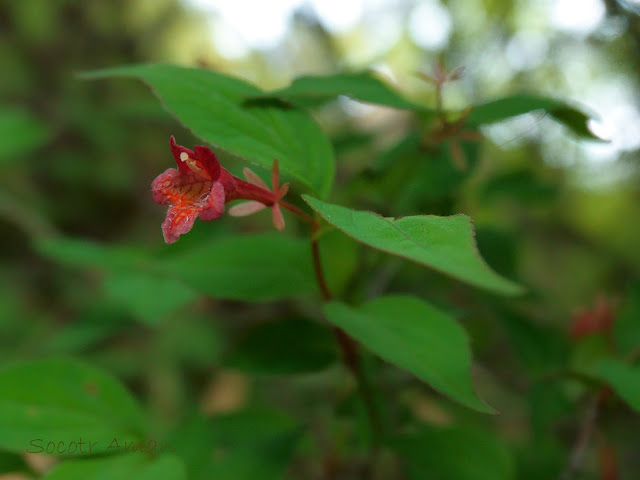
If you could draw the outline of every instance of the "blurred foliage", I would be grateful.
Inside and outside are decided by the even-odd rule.
[[[620,158],[590,172],[578,135],[588,135],[584,117],[566,114],[565,103],[536,104],[538,98],[572,89],[570,105],[588,89],[567,72],[585,55],[593,61],[579,73],[596,80],[611,69],[637,95],[640,70],[638,16],[622,2],[606,1],[608,21],[622,23],[622,33],[581,38],[555,33],[548,60],[533,69],[502,74],[487,52],[503,49],[508,38],[523,29],[521,2],[475,0],[484,16],[474,16],[463,0],[445,2],[461,18],[443,55],[419,49],[404,31],[383,53],[372,51],[361,31],[333,35],[308,14],[295,16],[291,39],[274,54],[255,52],[235,62],[208,48],[207,21],[175,0],[8,0],[0,2],[0,130],[4,142],[0,157],[0,368],[0,473],[21,472],[31,478],[91,478],[91,472],[111,472],[112,478],[267,479],[290,478],[399,478],[481,479],[556,478],[566,469],[595,397],[598,410],[596,433],[587,442],[578,478],[634,479],[640,471],[640,408],[638,359],[640,340],[640,228],[638,224],[638,151],[621,149]],[[398,433],[370,459],[368,450],[374,437],[354,381],[342,368],[328,326],[321,317],[306,243],[292,237],[274,243],[272,234],[247,236],[270,227],[265,217],[200,222],[173,247],[163,245],[159,227],[165,210],[152,202],[148,186],[154,177],[172,164],[167,139],[174,133],[185,146],[199,141],[165,112],[143,84],[128,80],[82,81],[78,73],[151,61],[175,61],[247,77],[269,92],[249,101],[285,100],[315,106],[314,114],[332,142],[337,172],[331,202],[388,216],[469,214],[474,220],[479,251],[498,273],[523,283],[529,294],[517,299],[498,298],[416,265],[359,245],[336,230],[323,233],[319,241],[330,287],[344,302],[357,304],[384,294],[411,294],[432,302],[444,316],[457,319],[471,340],[475,362],[474,387],[502,415],[488,418],[437,395],[430,386],[364,352],[362,362],[375,381],[371,388],[386,427]],[[138,435],[170,444],[174,451],[148,462],[138,455],[61,462],[53,469],[19,448],[28,436],[108,435],[135,422]],[[383,108],[363,112],[330,89],[318,93],[312,77],[286,88],[294,75],[336,73],[341,66],[359,72],[382,58],[398,72],[399,95],[362,72],[347,75],[372,89],[350,95],[366,102],[372,95],[387,95],[390,106],[426,105],[419,115]],[[436,91],[413,73],[430,71],[440,58],[467,67],[467,75],[444,89],[451,131],[444,132],[435,112]],[[56,413],[14,439],[1,432],[17,418],[33,420],[29,408],[18,409],[9,401],[36,406],[45,398],[80,411]],[[582,321],[600,296],[608,299],[613,327],[570,335],[572,324],[600,325]],[[79,400],[98,401],[111,389],[114,409],[103,419]],[[527,112],[541,108],[547,112],[485,127],[516,112],[524,98]],[[374,330],[383,346],[373,352],[399,364],[397,346],[389,354],[386,336]],[[220,150],[221,161],[236,174],[244,165],[235,155]],[[28,368],[51,356],[68,357],[45,372]],[[76,430],[57,431],[64,415],[77,415]],[[99,369],[100,385],[84,382],[86,369]],[[486,105],[458,128],[471,104]],[[506,109],[490,101],[498,95],[512,100]],[[301,232],[304,226],[287,217],[288,229]],[[292,199],[307,191],[294,184]],[[604,477],[612,462],[619,475]],[[597,183],[619,169],[614,181]],[[619,397],[602,388],[609,382]],[[226,123],[222,109],[215,121]]]

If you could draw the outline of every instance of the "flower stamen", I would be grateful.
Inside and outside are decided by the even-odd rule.
[[[190,158],[188,154],[185,152],[181,152],[180,155],[180,160],[186,164],[189,168],[190,170],[194,172],[198,173],[202,170],[197,166],[197,164],[195,160]]]

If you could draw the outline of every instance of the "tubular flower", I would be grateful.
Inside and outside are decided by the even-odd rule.
[[[170,139],[170,147],[178,168],[170,168],[158,176],[152,183],[153,199],[156,203],[169,206],[166,218],[162,225],[163,236],[166,243],[175,243],[180,235],[189,232],[198,216],[205,221],[214,220],[223,215],[226,203],[233,200],[244,199],[250,201],[230,208],[230,214],[237,216],[247,215],[258,211],[268,206],[272,208],[274,226],[280,230],[284,229],[284,219],[278,203],[288,190],[288,184],[279,187],[279,173],[277,160],[274,161],[272,175],[273,191],[253,172],[245,167],[244,174],[248,181],[236,177],[222,167],[213,151],[205,146],[196,146],[191,150],[177,144],[173,135]]]

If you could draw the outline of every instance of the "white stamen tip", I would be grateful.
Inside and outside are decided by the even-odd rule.
[[[181,152],[180,155],[180,160],[184,162],[188,160],[189,159],[189,155],[185,152]]]

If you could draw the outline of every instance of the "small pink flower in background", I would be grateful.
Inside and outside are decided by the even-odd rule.
[[[233,200],[244,199],[250,201],[231,207],[229,214],[236,216],[247,215],[258,211],[268,206],[272,207],[273,223],[278,230],[284,229],[284,219],[278,203],[288,190],[288,184],[279,187],[279,173],[277,160],[274,161],[272,176],[273,191],[252,171],[245,168],[244,174],[248,181],[236,177],[222,167],[213,151],[205,146],[196,146],[191,150],[177,144],[173,135],[170,139],[170,146],[178,168],[170,168],[158,176],[152,183],[153,200],[159,204],[170,206],[162,226],[163,235],[166,243],[175,243],[180,235],[189,232],[198,216],[205,221],[214,220],[223,215],[226,203]]]

